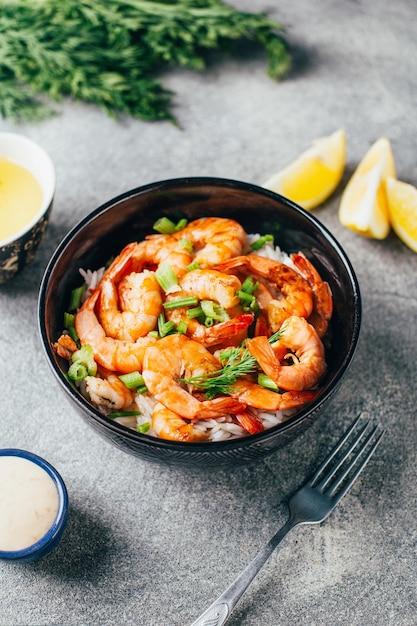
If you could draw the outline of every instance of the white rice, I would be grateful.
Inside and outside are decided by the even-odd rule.
[[[221,441],[240,438],[248,436],[248,432],[234,421],[232,416],[227,415],[216,418],[195,420],[193,424],[195,430],[205,433],[208,441]],[[140,427],[150,427],[145,433],[150,436],[157,437],[151,426],[153,409],[157,401],[147,393],[134,395],[134,408],[141,412],[139,416],[115,417],[114,421],[126,427],[136,430]],[[254,252],[249,246],[259,238],[260,234],[249,234],[243,249],[243,254],[257,254],[288,265],[297,271],[290,256],[278,247],[267,241],[260,250]],[[284,411],[270,411],[250,409],[261,421],[265,429],[269,429],[283,422],[295,413],[295,409]],[[104,267],[94,271],[81,269],[79,271],[86,284],[86,289],[83,296],[83,300],[87,298],[99,284],[105,271]],[[104,407],[96,405],[99,411],[106,415],[111,412]]]
[[[102,268],[93,271],[89,269],[85,270],[81,268],[79,270],[80,275],[83,277],[86,287],[83,296],[83,301],[85,301],[98,286],[103,276],[105,269],[103,266]]]

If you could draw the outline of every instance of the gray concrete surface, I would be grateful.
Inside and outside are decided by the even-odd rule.
[[[417,624],[416,565],[416,464],[417,430],[415,410],[417,289],[417,256],[392,233],[384,242],[365,239],[342,227],[336,215],[342,187],[372,142],[383,135],[391,139],[399,178],[417,185],[417,72],[416,3],[412,0],[280,2],[233,0],[240,9],[265,10],[285,24],[294,52],[295,68],[285,81],[277,85],[266,76],[263,55],[225,60],[201,75],[185,70],[168,75],[164,83],[176,92],[175,109],[181,129],[167,123],[152,124],[126,119],[117,123],[92,106],[64,102],[61,115],[40,124],[15,126],[2,120],[0,130],[16,130],[38,141],[51,154],[57,169],[56,201],[46,239],[34,262],[19,278],[0,288],[1,399],[0,446],[26,448],[45,457],[59,469],[68,487],[72,511],[60,548],[42,561],[26,566],[0,562],[0,625],[96,625],[184,626],[191,623],[249,561],[256,551],[287,518],[285,502],[346,425],[359,411],[378,420],[387,430],[386,438],[360,481],[328,521],[319,527],[302,527],[290,534],[253,584],[230,621],[231,626],[410,626]],[[98,205],[121,192],[154,180],[185,175],[215,175],[260,183],[307,148],[313,139],[341,128],[347,129],[348,161],[342,186],[315,214],[332,231],[352,260],[363,292],[363,331],[357,355],[341,390],[324,416],[299,440],[264,461],[240,469],[203,474],[144,463],[106,443],[84,424],[58,389],[41,352],[36,322],[38,285],[52,251],[69,228]]]

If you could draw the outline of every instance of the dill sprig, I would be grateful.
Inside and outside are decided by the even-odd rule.
[[[34,121],[53,112],[47,99],[57,101],[67,96],[97,105],[112,115],[125,114],[146,120],[173,120],[170,108],[173,94],[156,79],[163,69],[181,66],[200,71],[205,69],[209,50],[226,51],[232,41],[252,41],[266,50],[269,76],[277,80],[288,70],[290,63],[289,51],[280,33],[282,26],[271,20],[263,13],[250,13],[239,11],[217,0],[14,0],[0,0],[0,116],[17,120]]]
[[[258,369],[258,364],[256,360],[244,346],[228,348],[221,357],[225,358],[225,363],[222,368],[216,371],[198,376],[181,379],[181,382],[193,385],[197,389],[205,392],[207,399],[212,399],[218,395],[229,395],[233,384],[237,382],[238,378],[254,373]],[[282,329],[269,337],[269,342],[272,344],[278,340],[286,329]]]

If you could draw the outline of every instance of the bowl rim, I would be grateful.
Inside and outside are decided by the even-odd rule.
[[[11,132],[0,132],[0,157],[9,160],[14,163],[20,165],[29,171],[40,185],[38,178],[30,169],[30,168],[14,158],[10,158],[7,153],[1,150],[1,142],[3,138],[12,142],[16,145],[21,145],[22,152],[28,149],[37,154],[37,158],[43,160],[44,164],[44,168],[47,173],[48,183],[47,188],[42,189],[43,198],[42,203],[35,216],[18,231],[6,238],[0,241],[0,248],[5,247],[19,240],[31,230],[47,212],[54,198],[56,185],[56,173],[54,164],[51,158],[44,148],[27,136]]]
[[[38,455],[29,451],[17,448],[5,448],[0,450],[0,457],[18,457],[30,461],[44,470],[52,480],[57,490],[58,498],[58,509],[54,520],[47,532],[36,542],[27,547],[20,550],[0,550],[0,558],[14,560],[24,559],[36,555],[37,552],[43,552],[47,548],[52,547],[62,532],[67,520],[68,512],[68,493],[63,478],[53,465]]]
[[[38,327],[41,337],[43,350],[50,368],[62,387],[82,412],[115,434],[136,443],[153,448],[157,447],[169,450],[203,452],[232,450],[244,446],[244,442],[256,444],[271,438],[276,432],[283,433],[294,428],[310,414],[316,413],[336,390],[351,364],[357,349],[361,330],[362,304],[359,283],[351,262],[343,248],[327,227],[309,212],[282,195],[252,183],[229,178],[209,176],[191,176],[159,180],[139,186],[124,192],[103,203],[80,220],[69,230],[58,245],[51,257],[41,280],[38,302]],[[56,366],[52,353],[52,348],[48,343],[44,314],[46,297],[49,281],[55,265],[67,247],[82,229],[109,209],[133,197],[155,191],[163,191],[175,186],[177,188],[192,186],[219,186],[248,191],[268,197],[289,207],[312,224],[333,248],[344,266],[351,286],[355,305],[355,317],[353,321],[352,338],[347,352],[332,383],[331,388],[287,420],[261,432],[239,438],[219,441],[193,442],[183,442],[161,439],[137,432],[103,415],[87,402],[80,393],[76,392],[68,382],[61,369]]]

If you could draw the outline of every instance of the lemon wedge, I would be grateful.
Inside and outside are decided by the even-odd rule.
[[[342,195],[339,210],[339,219],[343,225],[365,236],[378,239],[383,239],[389,234],[390,226],[386,188],[386,181],[388,177],[396,178],[395,164],[390,142],[387,138],[382,137],[373,144],[360,162],[348,183]]]
[[[394,178],[389,177],[386,182],[389,216],[392,228],[401,240],[413,251],[417,253],[417,188],[410,184],[398,180]]]
[[[336,188],[342,178],[346,157],[346,135],[342,128],[330,135],[317,139],[313,143],[312,147],[305,151],[294,161],[266,181],[262,186],[284,196],[306,209],[311,209],[316,207],[326,200]]]

